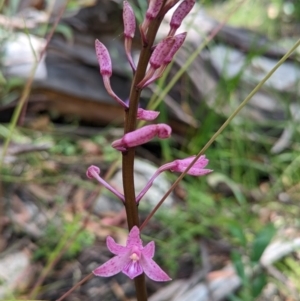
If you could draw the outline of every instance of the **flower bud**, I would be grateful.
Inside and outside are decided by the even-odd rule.
[[[97,39],[96,38],[95,45],[96,53],[98,61],[100,68],[100,74],[102,75],[103,79],[104,85],[108,93],[122,106],[126,109],[127,109],[127,105],[115,94],[111,87],[110,82],[110,78],[112,74],[112,64],[110,56],[108,51],[106,47]]]
[[[163,0],[150,0],[148,8],[146,12],[146,19],[151,20],[153,20],[158,14],[162,6],[163,2]]]
[[[124,33],[125,37],[131,38],[131,40],[134,36],[136,27],[136,24],[134,12],[128,1],[124,1],[123,4],[123,15],[124,29]]]
[[[148,29],[150,22],[154,19],[155,19],[159,12],[162,6],[163,2],[163,0],[149,0],[149,4],[148,8],[146,12],[145,18],[142,23],[140,27],[141,36],[144,43],[147,43],[146,38],[146,33]]]
[[[151,140],[156,136],[157,136],[162,139],[165,139],[170,137],[172,131],[171,127],[166,124],[159,124],[155,125],[149,125],[128,133],[123,136],[122,138],[117,140],[112,143],[112,147],[113,147],[120,151],[125,151],[129,148],[144,144],[145,143],[149,142]]]
[[[181,47],[185,40],[187,33],[185,32],[174,36],[175,41],[171,49],[167,55],[164,60],[164,64],[169,64],[172,60],[174,56],[179,49]]]
[[[163,63],[168,54],[171,50],[175,42],[175,39],[172,37],[167,37],[159,43],[158,44],[155,48],[150,58],[150,65],[155,69],[159,68]]]
[[[125,201],[124,196],[109,184],[103,179],[100,176],[100,168],[96,166],[92,165],[87,169],[87,170],[86,174],[89,179],[94,179],[96,180],[110,191],[114,194],[123,202]]]
[[[96,166],[92,165],[87,169],[86,174],[86,176],[90,179],[96,178],[95,177],[95,176],[100,174],[100,168]]]
[[[161,112],[149,110],[145,110],[141,108],[138,108],[137,114],[137,118],[138,120],[151,121],[156,119],[160,113]]]
[[[108,51],[106,47],[97,39],[96,38],[95,45],[96,53],[98,61],[100,68],[100,72],[102,76],[109,76],[109,78],[112,74],[112,65],[110,56]]]
[[[170,22],[170,25],[171,29],[169,35],[174,35],[176,31],[180,26],[183,20],[191,10],[193,7],[195,3],[195,0],[184,0],[177,8],[174,13]]]

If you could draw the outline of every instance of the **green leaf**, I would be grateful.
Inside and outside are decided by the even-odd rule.
[[[242,299],[237,296],[233,295],[229,295],[228,298],[230,301],[244,301]]]
[[[0,85],[2,85],[6,84],[6,81],[0,69]]]
[[[263,289],[267,282],[266,279],[266,275],[263,273],[255,277],[252,283],[252,296],[253,298],[257,298],[261,293]]]
[[[58,24],[55,30],[57,34],[58,33],[62,34],[65,39],[69,42],[71,43],[73,40],[73,32],[70,26],[68,26],[64,24]]]
[[[243,247],[246,247],[247,243],[247,241],[246,237],[244,233],[243,227],[236,221],[232,220],[231,219],[228,223],[228,229],[233,237],[236,238]]]
[[[243,285],[247,285],[248,281],[248,278],[245,273],[244,265],[242,261],[242,257],[240,253],[236,251],[233,251],[231,255],[231,258],[233,262],[234,266],[239,277],[241,278]]]
[[[251,261],[255,263],[259,261],[264,251],[269,244],[270,242],[273,238],[276,232],[276,230],[273,224],[269,224],[260,231],[256,236],[254,240],[252,245],[251,256]]]

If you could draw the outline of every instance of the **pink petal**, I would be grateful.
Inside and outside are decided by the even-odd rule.
[[[170,126],[166,124],[162,124],[164,123],[160,124],[157,124],[157,134],[159,138],[164,139],[169,138],[171,136],[172,130]]]
[[[142,256],[140,260],[140,263],[146,275],[151,279],[155,281],[168,281],[172,279],[150,258],[147,258],[144,256]]]
[[[141,120],[150,121],[151,121],[157,118],[157,117],[160,113],[160,112],[149,110],[145,110],[141,108],[139,108],[137,114],[137,119]]]
[[[122,271],[122,270],[131,260],[129,257],[130,252],[126,254],[121,256],[116,256],[109,260],[105,263],[97,268],[93,271],[94,275],[102,277],[109,277],[114,275]]]
[[[142,251],[142,255],[146,258],[150,259],[153,258],[155,251],[155,243],[152,241],[150,242],[146,245]]]
[[[134,226],[131,230],[128,236],[127,243],[126,242],[126,247],[129,248],[135,247],[142,248],[142,242],[140,238],[140,231],[138,227],[136,226]]]
[[[207,159],[206,159],[205,155],[203,155],[198,158],[198,160],[194,163],[193,167],[196,168],[203,168],[208,164],[209,160]],[[192,156],[187,158],[179,160],[175,160],[176,164],[178,164],[178,166],[182,166],[186,167],[190,165],[190,164],[195,158],[195,156]]]
[[[212,172],[214,170],[206,169],[192,168],[194,167],[190,168],[188,172],[186,173],[193,176],[200,176],[208,174]],[[179,172],[183,172],[186,168],[184,168]]]
[[[140,261],[136,261],[130,260],[130,261],[122,270],[122,272],[130,278],[133,279],[139,275],[143,273],[143,271],[142,267],[139,262]]]
[[[113,238],[109,236],[108,236],[106,240],[106,242],[107,246],[111,253],[113,253],[115,255],[124,255],[128,250],[127,248],[121,245],[117,244]]]

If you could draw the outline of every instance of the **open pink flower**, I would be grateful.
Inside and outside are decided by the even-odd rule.
[[[140,201],[150,188],[152,185],[155,179],[163,172],[167,170],[169,170],[173,172],[184,172],[189,165],[193,162],[196,156],[190,156],[190,157],[183,159],[178,159],[166,164],[162,165],[154,174],[136,198],[136,202],[139,203]],[[188,175],[195,176],[202,176],[210,173],[214,170],[206,169],[205,168],[209,162],[205,155],[201,155],[187,172]]]
[[[188,171],[187,174],[189,175],[196,176],[200,176],[205,175],[212,172],[213,171],[209,169],[205,169],[209,161],[206,157],[205,155],[201,155],[196,161],[193,165]],[[195,158],[195,156],[192,156],[187,158],[174,160],[174,161],[163,166],[167,167],[168,166],[171,171],[174,172],[184,172],[186,168],[190,165]]]
[[[155,245],[153,240],[144,247],[140,238],[140,232],[138,227],[134,226],[129,233],[126,246],[123,246],[116,243],[112,237],[108,236],[107,239],[107,247],[115,256],[99,267],[94,270],[93,272],[96,276],[109,277],[121,272],[122,272],[132,279],[140,275],[144,272],[149,278],[155,281],[168,281],[172,279],[152,260],[155,250]]]

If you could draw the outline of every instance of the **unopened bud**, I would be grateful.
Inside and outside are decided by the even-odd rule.
[[[171,20],[170,25],[171,29],[169,35],[173,35],[180,26],[183,20],[191,10],[193,7],[195,3],[195,0],[184,0],[177,8],[174,13]]]
[[[153,20],[158,14],[162,6],[163,2],[163,0],[150,0],[148,8],[146,12],[146,18],[149,20]]]
[[[148,142],[154,138],[156,136],[157,136],[162,139],[165,139],[170,137],[172,131],[171,127],[166,124],[158,124],[156,125],[149,125],[128,133],[123,136],[122,138],[117,140],[112,143],[112,147],[113,147],[120,151],[125,151],[129,148],[138,146]]]
[[[97,39],[96,38],[95,45],[96,53],[98,61],[100,68],[100,72],[102,76],[107,75],[107,76],[111,76],[112,74],[112,65],[110,56],[108,51],[106,47]]]
[[[167,38],[161,41],[155,48],[150,58],[150,65],[155,69],[159,68],[163,63],[166,57],[171,50],[175,42],[175,39],[172,37],[167,37]]]
[[[136,25],[135,15],[133,10],[128,1],[124,1],[123,4],[123,15],[124,29],[124,33],[125,37],[132,38],[133,38],[135,33]]]
[[[86,175],[89,179],[93,179],[94,178],[98,175],[100,174],[100,168],[96,166],[92,165],[87,169]]]
[[[164,64],[169,64],[172,60],[174,56],[179,49],[181,47],[185,40],[187,33],[185,32],[174,36],[175,41],[171,49],[167,55],[164,60]]]
[[[94,179],[96,180],[110,191],[113,193],[123,202],[125,201],[124,199],[124,195],[123,195],[114,188],[102,178],[100,176],[100,168],[96,166],[92,165],[87,169],[87,170],[86,174],[89,179]]]

